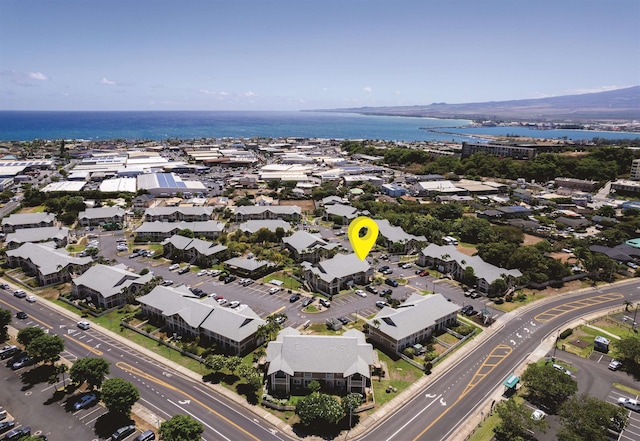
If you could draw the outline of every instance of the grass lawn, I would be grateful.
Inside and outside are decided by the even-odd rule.
[[[279,271],[264,277],[264,283],[267,283],[272,280],[279,280],[283,282],[282,289],[299,289],[302,284],[295,279],[286,275],[290,273],[289,271]]]
[[[382,351],[376,350],[381,363],[385,363],[387,367],[389,376],[380,381],[373,380],[372,383],[376,404],[376,408],[393,399],[401,392],[409,386],[425,375],[423,371],[415,367],[402,359],[395,361]],[[392,386],[397,388],[397,392],[386,393],[387,386]]]

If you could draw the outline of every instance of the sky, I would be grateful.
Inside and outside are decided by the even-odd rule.
[[[347,108],[369,106],[427,105],[434,102],[461,103],[535,98],[602,91],[640,85],[640,0],[206,0],[0,0],[0,110],[291,110]]]

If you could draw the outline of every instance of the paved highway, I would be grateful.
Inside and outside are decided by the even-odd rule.
[[[640,299],[640,282],[633,280],[628,283],[587,290],[572,294],[563,294],[549,301],[506,315],[493,325],[496,332],[463,357],[445,372],[438,376],[409,401],[393,412],[372,431],[357,438],[393,441],[418,440],[444,440],[449,438],[471,414],[480,412],[479,406],[523,361],[546,337],[564,324],[584,315],[618,305],[622,308],[625,300],[636,302]]]

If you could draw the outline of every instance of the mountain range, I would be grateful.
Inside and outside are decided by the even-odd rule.
[[[459,118],[477,120],[525,120],[567,122],[607,122],[640,120],[640,85],[627,88],[595,93],[549,97],[545,98],[458,104],[434,103],[427,105],[347,108],[326,110],[322,111],[378,115],[447,118]]]

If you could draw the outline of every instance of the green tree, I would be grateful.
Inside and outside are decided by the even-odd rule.
[[[194,232],[190,229],[186,228],[185,229],[179,230],[177,234],[188,238],[194,238],[195,236]]]
[[[0,309],[0,341],[5,341],[7,338],[8,330],[8,326],[12,320],[12,311],[4,309]]]
[[[204,432],[204,426],[193,418],[191,416],[178,414],[180,415],[175,415],[170,419],[161,423],[159,430],[160,435],[162,440],[167,441],[200,441],[202,433]]]
[[[548,426],[547,422],[543,420],[535,420],[531,418],[531,409],[522,404],[518,404],[514,399],[509,399],[500,402],[495,406],[495,410],[500,420],[494,429],[495,438],[499,441],[524,441],[529,439],[529,432],[535,428],[545,431]]]
[[[43,329],[36,327],[27,327],[22,329],[18,332],[17,337],[18,342],[27,347],[31,341],[39,337],[46,335]]]
[[[220,371],[226,367],[226,356],[219,354],[214,354],[206,357],[204,361],[205,367],[216,372]]]
[[[529,364],[527,368],[521,377],[522,384],[527,388],[529,398],[531,402],[541,404],[554,411],[569,397],[575,394],[577,390],[577,382],[570,375],[566,375],[563,371],[558,370],[549,365],[545,365]]]
[[[299,417],[303,425],[308,426],[315,423],[320,424],[335,424],[345,416],[343,410],[337,399],[332,396],[315,392],[299,400],[296,406],[295,412]]]
[[[109,372],[109,363],[105,360],[101,358],[80,358],[74,362],[70,370],[70,376],[71,380],[79,384],[86,382],[91,389],[98,388],[102,385],[105,377]]]
[[[61,352],[64,351],[65,345],[64,341],[59,335],[52,335],[44,334],[34,338],[26,345],[26,351],[29,356],[37,360],[41,360],[46,363],[48,362],[53,364],[60,359]]]
[[[625,409],[595,398],[583,393],[582,395],[572,397],[561,407],[560,414],[562,425],[557,434],[559,441],[605,441],[608,439],[607,434],[607,429],[612,420],[626,422],[627,418]]]
[[[363,401],[362,395],[358,393],[350,393],[343,397],[340,404],[341,404],[344,415],[348,415],[351,413],[361,405]]]
[[[485,219],[473,217],[464,217],[454,224],[454,230],[459,233],[461,241],[472,243],[484,243],[492,241],[492,228],[490,223]]]
[[[109,411],[111,412],[128,416],[130,415],[132,406],[139,400],[140,396],[138,389],[131,383],[120,378],[112,378],[105,381],[104,382],[101,389],[101,399]]]
[[[321,387],[321,385],[318,380],[314,380],[310,382],[309,382],[307,386],[307,388],[311,393],[315,393],[320,391]]]
[[[226,366],[232,373],[236,373],[235,372],[242,363],[242,358],[241,358],[237,356],[226,357]]]
[[[627,336],[612,342],[613,349],[617,355],[617,359],[621,361],[625,367],[626,370],[630,372],[636,373],[640,372],[640,338],[636,336]]]

